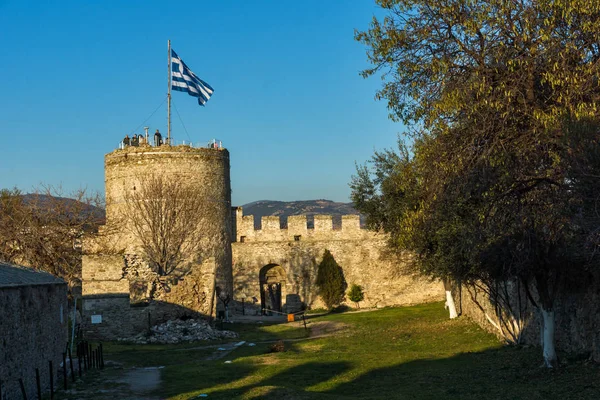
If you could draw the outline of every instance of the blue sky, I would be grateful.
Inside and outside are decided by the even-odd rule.
[[[349,183],[356,161],[363,163],[376,150],[395,146],[397,134],[405,128],[388,120],[385,103],[373,100],[381,82],[378,78],[362,79],[358,72],[368,66],[364,47],[353,40],[353,29],[366,29],[373,15],[381,15],[372,0],[286,1],[198,1],[181,2],[137,1],[59,1],[0,0],[0,23],[5,46],[0,55],[0,118],[4,141],[0,148],[0,188],[16,186],[27,192],[40,183],[63,186],[67,192],[82,187],[104,193],[103,156],[114,149],[125,134],[130,134],[165,100],[167,88],[167,38],[185,63],[216,90],[206,107],[199,107],[195,99],[182,92],[173,92],[173,102],[184,124],[173,110],[173,138],[207,143],[211,138],[219,138],[230,153],[233,205],[264,199],[289,201],[321,198],[349,202]],[[166,104],[143,125],[166,132]]]

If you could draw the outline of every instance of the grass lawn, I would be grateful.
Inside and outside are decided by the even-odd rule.
[[[485,332],[465,318],[449,321],[442,302],[410,307],[384,309],[372,312],[333,314],[311,318],[309,324],[314,334],[330,336],[306,340],[304,330],[298,323],[279,325],[234,325],[233,329],[240,333],[241,339],[258,343],[255,347],[241,346],[222,359],[206,361],[207,349],[193,349],[194,345],[178,346],[136,346],[112,345],[107,350],[106,358],[117,360],[128,366],[163,365],[161,386],[154,394],[161,399],[192,399],[203,393],[210,399],[253,399],[266,398],[289,399],[334,399],[338,398],[381,399],[600,399],[600,367],[580,361],[568,362],[555,372],[541,368],[541,352],[538,348],[505,347],[493,336]],[[270,343],[259,342],[286,338],[286,352],[267,353]]]

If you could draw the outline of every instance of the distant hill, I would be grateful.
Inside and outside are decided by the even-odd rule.
[[[332,215],[334,228],[339,228],[341,225],[341,215],[356,215],[360,213],[349,203],[334,202],[329,200],[319,199],[321,200],[292,201],[286,202],[280,201],[262,200],[246,204],[242,206],[244,215],[255,215],[254,222],[256,229],[260,228],[261,220],[261,216],[280,216],[282,228],[287,227],[287,217],[295,215],[307,215],[308,227],[312,228],[314,219],[314,215]],[[364,224],[362,216],[361,217],[361,225]]]
[[[260,229],[262,216],[280,216],[281,224],[282,228],[287,227],[287,217],[295,215],[306,215],[309,229],[314,226],[314,215],[333,215],[333,227],[338,229],[341,225],[341,215],[359,215],[359,212],[349,203],[334,202],[329,200],[320,199],[318,200],[294,201],[286,202],[282,201],[262,200],[253,202],[243,205],[243,215],[255,215],[254,222],[255,228]],[[92,213],[102,224],[105,217],[105,209],[89,205],[79,205],[78,208],[75,199],[56,197],[53,200],[50,196],[44,195],[25,194],[23,197],[26,203],[32,203],[36,202],[43,208],[52,207],[53,202],[57,201],[64,204],[63,207],[67,209],[71,209]],[[361,226],[364,226],[364,218],[361,214]]]
[[[82,203],[77,200],[69,198],[53,196],[42,194],[25,194],[21,196],[26,204],[37,205],[38,208],[47,209],[58,206],[67,213],[70,210],[80,213],[85,213],[90,215],[100,223],[104,223],[105,217],[105,209],[94,205]]]

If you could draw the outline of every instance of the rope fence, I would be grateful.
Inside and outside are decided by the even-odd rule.
[[[286,313],[266,308],[262,308],[263,313],[264,315],[264,311],[268,311],[274,313],[284,315],[286,315],[288,319],[288,322],[295,322],[295,318],[297,315],[301,315],[301,321],[303,324],[305,329],[308,330],[305,315],[305,311],[299,311],[295,313]]]

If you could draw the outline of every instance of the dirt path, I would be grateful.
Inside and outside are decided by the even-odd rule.
[[[342,331],[348,327],[348,325],[341,322],[335,321],[321,321],[317,322],[311,322],[309,326],[310,328],[310,334],[309,339],[313,339],[321,337],[332,336],[330,335],[336,334]]]
[[[204,360],[217,360],[223,358],[234,350],[241,346],[246,344],[247,343],[244,341],[239,342],[222,344],[216,347],[216,350],[210,355],[204,358]]]
[[[132,393],[138,395],[143,395],[156,389],[160,386],[161,378],[160,371],[163,367],[149,367],[147,368],[135,368],[127,371],[123,377],[119,382],[122,382],[128,385]]]
[[[160,372],[163,367],[133,368],[124,369],[120,364],[108,361],[104,370],[100,371],[92,371],[85,375],[83,381],[79,381],[75,386],[68,390],[59,392],[54,397],[61,400],[159,400],[159,398],[149,395],[150,392],[159,388],[161,380]]]

